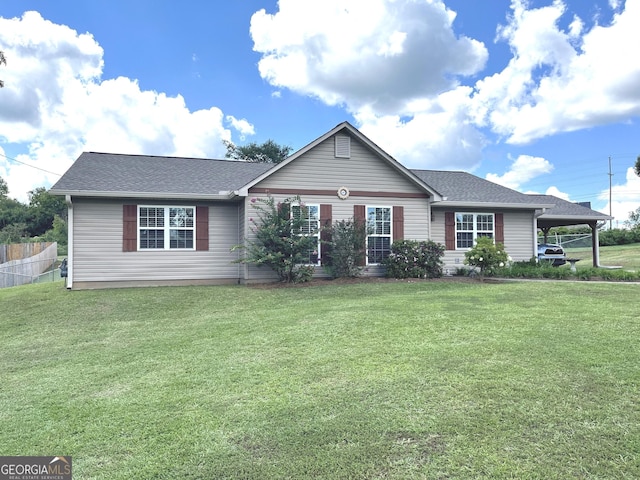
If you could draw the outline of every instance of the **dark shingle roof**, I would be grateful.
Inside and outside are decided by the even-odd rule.
[[[527,195],[481,178],[466,172],[456,171],[416,170],[410,171],[445,197],[447,202],[457,202],[480,203],[498,204],[535,203],[528,199]]]
[[[145,196],[199,198],[230,197],[229,193],[241,189],[276,165],[225,160],[84,152],[50,191],[55,194],[122,196]],[[465,172],[458,171],[410,170],[413,174],[446,199],[441,203],[503,205],[530,205],[532,209],[546,205],[551,206],[541,218],[571,217],[577,219],[605,219],[609,217],[584,206],[569,202],[550,195],[532,195],[524,194]]]
[[[528,194],[525,196],[530,197],[532,203],[550,203],[554,204],[554,207],[546,210],[545,213],[539,218],[552,217],[574,217],[597,220],[605,220],[610,218],[609,216],[577,203],[570,202],[560,198],[551,195],[533,194]]]
[[[191,158],[131,155],[85,152],[76,160],[72,166],[52,188],[52,193],[103,193],[147,195],[156,194],[160,196],[168,194],[174,196],[182,194],[186,196],[210,196],[239,189],[274,166],[274,164],[254,163],[226,160],[215,160]]]

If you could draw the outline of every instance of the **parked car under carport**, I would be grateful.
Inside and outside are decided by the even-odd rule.
[[[564,250],[561,245],[544,243],[538,245],[538,262],[547,262],[554,266],[560,266],[566,264],[566,255]]]

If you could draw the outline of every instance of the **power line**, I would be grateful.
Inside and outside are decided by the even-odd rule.
[[[10,161],[24,165],[44,172],[47,173],[61,177],[62,175],[58,173],[47,170],[18,160],[14,158],[8,156],[2,153],[0,153],[0,157],[1,156]]]

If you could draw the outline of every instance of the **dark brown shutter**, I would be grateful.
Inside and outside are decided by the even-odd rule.
[[[137,205],[123,205],[123,252],[137,251]]]
[[[446,250],[455,250],[456,241],[455,226],[455,212],[445,212],[445,246]]]
[[[330,229],[332,225],[332,204],[320,204],[320,222],[321,256],[321,264],[326,264],[330,257],[331,239],[331,233]]]
[[[366,206],[362,205],[354,205],[354,220],[357,226],[366,228]],[[366,252],[365,255],[358,259],[357,266],[365,266],[366,262]],[[366,249],[366,244],[362,247]]]
[[[366,209],[364,205],[354,205],[354,220],[357,222],[361,223],[365,223],[366,219]]]
[[[205,251],[209,250],[209,206],[196,206],[196,251]]]
[[[496,237],[495,241],[498,243],[504,243],[504,224],[503,213],[495,213],[495,233]]]
[[[404,206],[393,206],[393,241],[404,240]]]
[[[278,202],[277,205],[277,210],[280,217],[280,218],[285,219],[290,219],[291,217],[291,207],[289,203],[285,202]]]

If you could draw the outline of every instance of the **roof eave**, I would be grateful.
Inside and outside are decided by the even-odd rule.
[[[239,192],[233,191],[221,191],[215,194],[200,194],[184,192],[183,193],[177,192],[132,192],[124,191],[120,192],[106,191],[67,190],[59,189],[52,189],[48,192],[53,195],[69,195],[73,197],[86,197],[109,198],[130,198],[153,199],[178,199],[201,200],[228,200],[237,196]]]
[[[534,210],[554,207],[556,205],[550,204],[545,204],[521,203],[517,202],[513,203],[485,202],[452,201],[446,200],[432,203],[434,207],[453,207],[476,208],[489,208]]]
[[[591,215],[587,216],[583,215],[574,215],[570,214],[560,215],[553,215],[544,213],[538,217],[541,219],[554,220],[558,220],[565,219],[569,218],[573,220],[594,221],[607,220],[611,220],[615,218],[605,214],[597,215]]]
[[[290,163],[324,141],[341,131],[346,130],[361,141],[369,148],[387,161],[402,174],[429,194],[433,200],[438,201],[443,199],[442,195],[427,184],[383,150],[357,129],[348,122],[345,121],[303,147],[283,161],[245,185],[240,191],[246,196],[249,189]]]

